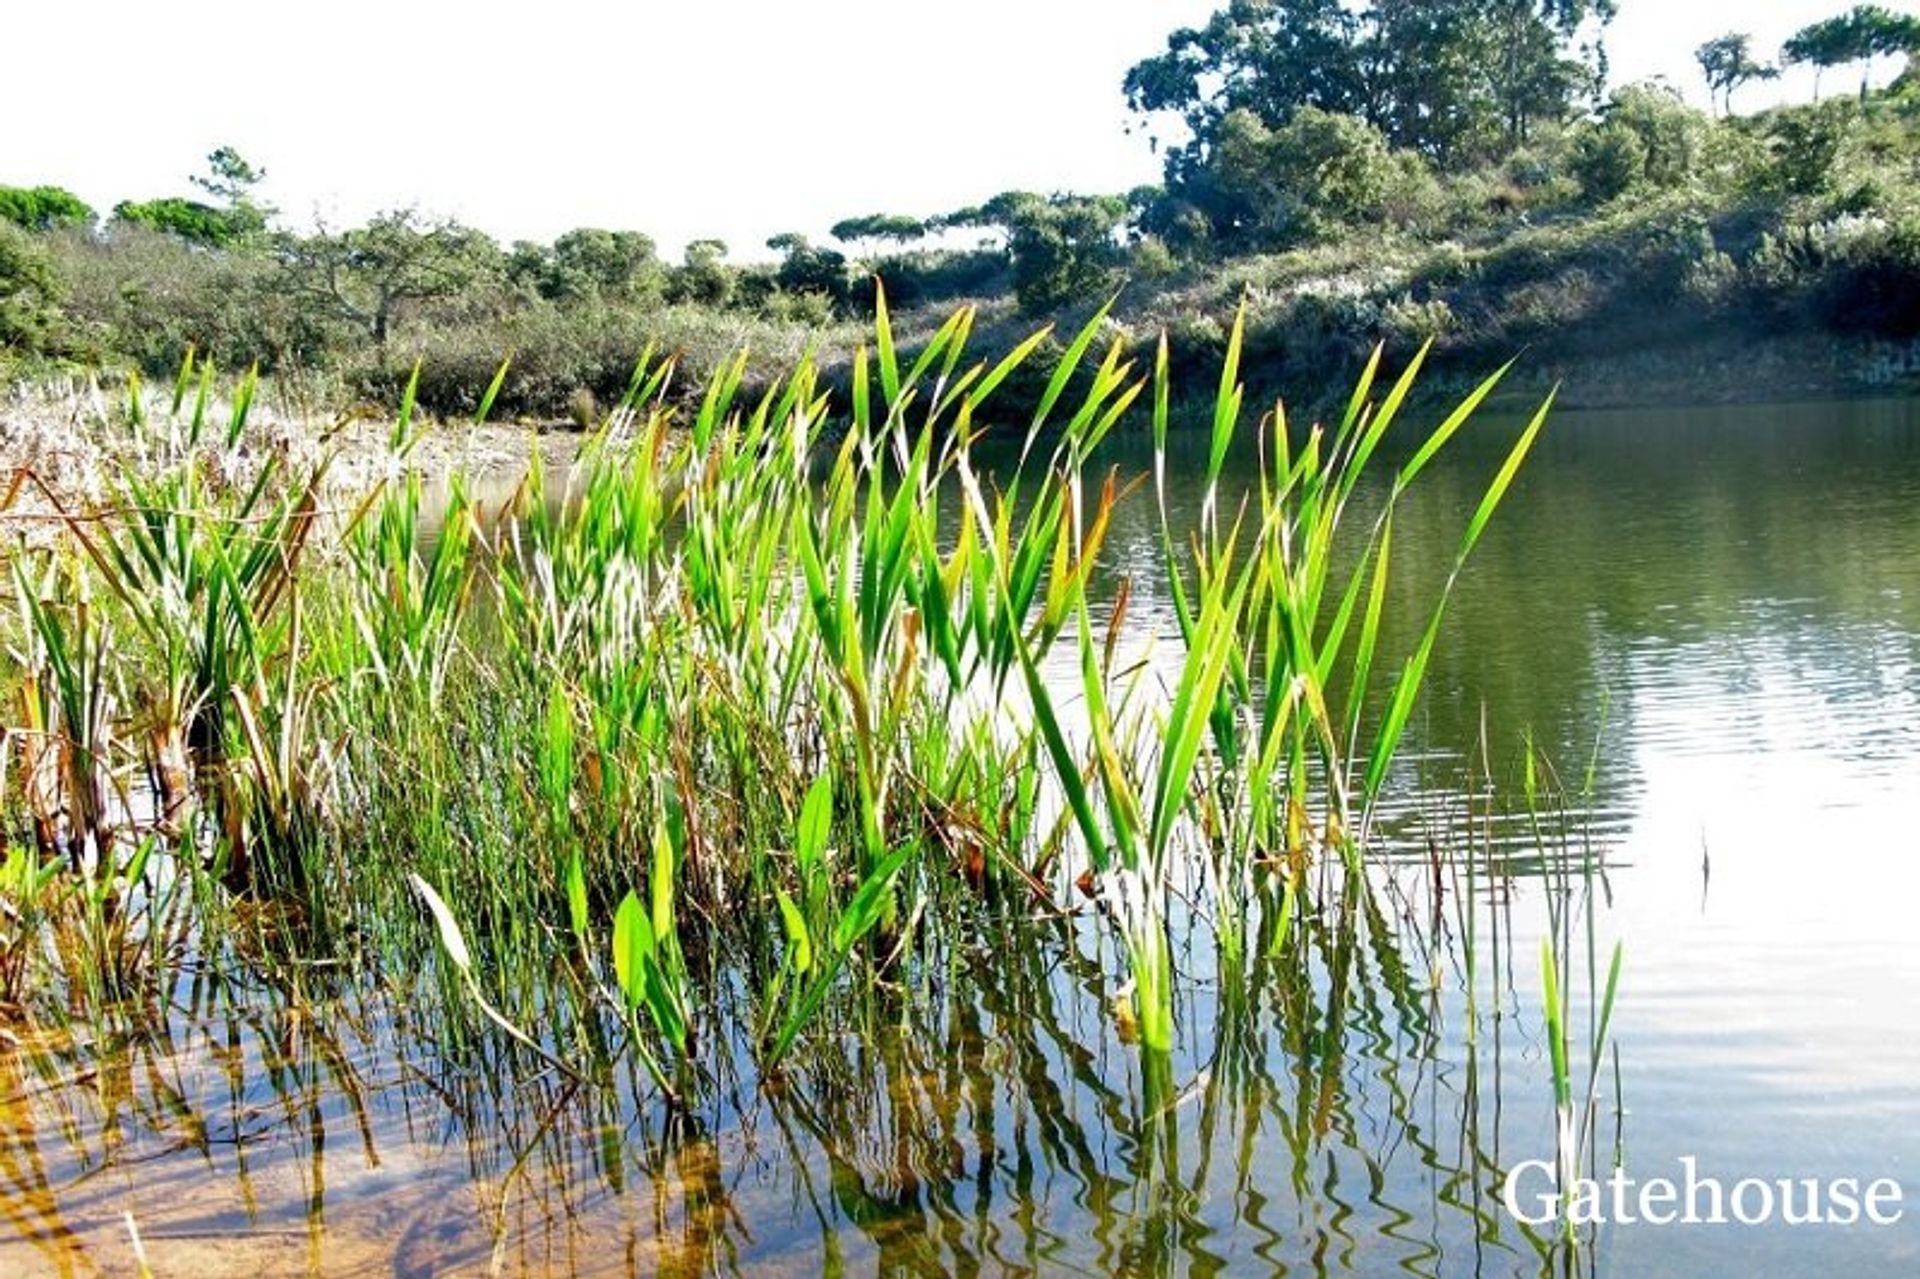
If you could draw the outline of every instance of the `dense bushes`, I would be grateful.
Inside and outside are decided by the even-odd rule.
[[[940,220],[946,228],[974,228],[997,232],[1005,241],[1013,291],[1023,311],[1030,315],[1045,314],[1086,299],[1109,288],[1122,259],[1118,237],[1129,212],[1128,202],[1118,197],[1090,197],[1061,194],[1045,196],[1023,191],[1008,191],[979,206],[952,212]]]
[[[1645,180],[1648,155],[1648,149],[1643,139],[1632,129],[1610,122],[1585,130],[1580,134],[1575,151],[1574,171],[1583,191],[1592,199],[1599,202],[1610,201],[1639,186]]]
[[[1235,110],[1222,122],[1208,162],[1216,188],[1238,206],[1236,237],[1249,245],[1272,247],[1321,238],[1345,226],[1382,220],[1390,195],[1424,169],[1416,155],[1393,152],[1381,131],[1359,119],[1307,107],[1296,111],[1287,122],[1271,130],[1251,111]]]
[[[96,351],[114,354],[153,375],[174,370],[191,347],[226,367],[241,368],[257,362],[268,374],[327,364],[351,338],[331,317],[300,297],[276,262],[262,255],[217,252],[135,225],[114,224],[101,236],[71,232],[44,241],[57,260],[63,287],[62,305],[74,330]]]
[[[776,261],[735,264],[719,240],[694,241],[674,264],[640,233],[592,228],[503,248],[477,230],[399,210],[352,228],[296,234],[274,229],[247,193],[258,174],[224,148],[200,187],[215,203],[176,199],[122,204],[106,223],[57,187],[0,187],[0,348],[12,357],[129,364],[164,375],[192,348],[224,365],[319,379],[336,393],[388,398],[422,358],[424,403],[453,412],[472,405],[504,355],[515,360],[502,408],[551,416],[615,396],[649,340],[700,361],[749,337],[756,350],[797,352],[808,332],[872,314],[875,275],[885,282],[903,344],[919,334],[917,313],[981,299],[995,324],[1011,313],[1074,318],[1119,288],[1115,321],[1204,348],[1220,314],[1253,296],[1252,346],[1284,367],[1343,356],[1377,341],[1431,341],[1476,358],[1506,357],[1517,346],[1623,348],[1746,329],[1905,338],[1920,330],[1920,99],[1901,91],[1714,121],[1662,86],[1623,87],[1586,121],[1536,120],[1515,143],[1478,165],[1436,165],[1369,122],[1307,104],[1275,123],[1250,109],[1226,110],[1176,190],[1149,187],[1112,198],[1013,191],[933,219],[877,214],[836,223],[834,246],[789,233],[769,240]],[[948,247],[971,228],[972,247]]]
[[[907,307],[931,306],[1005,290],[1009,261],[1006,252],[996,249],[896,252],[871,261],[872,272],[884,282],[889,299],[896,305]],[[871,289],[862,287],[857,294],[862,310],[870,309]]]
[[[52,332],[60,320],[54,305],[56,289],[50,264],[41,247],[11,226],[0,223],[0,350],[31,352],[47,350],[52,344]]]
[[[1708,116],[1690,107],[1669,86],[1640,83],[1617,90],[1596,118],[1575,131],[1572,169],[1583,194],[1591,201],[1605,202],[1642,188],[1670,191],[1687,186],[1703,176],[1714,125]]]
[[[1835,182],[1842,150],[1858,122],[1858,110],[1850,100],[1838,100],[1796,111],[1775,113],[1766,120],[1762,134],[1767,146],[1769,162],[1757,176],[1762,183],[1792,195],[1817,195],[1830,190]]]
[[[554,302],[594,300],[634,303],[658,297],[664,289],[666,274],[651,237],[635,232],[582,228],[560,235],[550,246],[523,241],[513,245],[504,268],[509,282],[533,295]]]
[[[1818,224],[1794,226],[1762,237],[1747,265],[1745,302],[1777,328],[1792,328],[1810,320],[1840,331],[1881,337],[1906,338],[1920,334],[1920,218],[1897,222],[1849,215]]]
[[[461,324],[422,325],[392,342],[386,350],[363,350],[342,363],[340,377],[351,394],[374,403],[393,403],[418,362],[420,404],[439,414],[462,415],[472,412],[503,358],[511,360],[511,371],[495,407],[504,414],[550,417],[577,415],[579,405],[612,406],[627,388],[639,356],[650,346],[659,354],[679,357],[678,385],[700,386],[721,362],[743,349],[753,352],[751,371],[793,363],[821,333],[814,328],[692,306],[663,306],[644,311],[598,303],[558,305],[544,301]]]
[[[190,350],[226,369],[258,365],[265,375],[321,382],[324,395],[391,402],[418,359],[423,363],[420,402],[438,412],[470,410],[502,359],[512,357],[514,370],[499,403],[502,410],[550,417],[574,410],[583,397],[613,403],[646,345],[682,354],[691,371],[704,374],[723,353],[746,343],[772,358],[797,357],[809,333],[871,306],[857,271],[829,249],[779,267],[732,267],[718,242],[696,243],[678,268],[661,264],[647,236],[582,228],[547,245],[520,243],[504,251],[477,231],[398,210],[346,231],[267,235],[222,247],[118,217],[97,228],[63,228],[32,234],[0,221],[0,347],[10,358],[45,357],[132,367],[152,376],[170,375]]]
[[[1855,239],[1828,272],[1820,300],[1822,318],[1835,329],[1875,336],[1904,338],[1920,335],[1920,222],[1912,220],[1897,224],[1876,226],[1871,232]]]

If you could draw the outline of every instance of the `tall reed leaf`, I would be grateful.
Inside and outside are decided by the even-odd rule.
[[[1547,419],[1556,395],[1550,393],[1508,454],[1506,460],[1486,490],[1464,534],[1452,568],[1433,609],[1417,649],[1404,665],[1370,755],[1362,787],[1371,806],[1409,719],[1435,645],[1447,603],[1470,554],[1508,490]]]

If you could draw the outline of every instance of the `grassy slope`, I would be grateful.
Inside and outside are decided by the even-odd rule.
[[[1920,379],[1920,98],[1910,95],[1877,97],[1848,127],[1846,137],[1809,189],[1793,190],[1779,134],[1815,116],[1803,107],[1714,126],[1686,183],[1638,185],[1607,202],[1584,199],[1567,174],[1569,146],[1555,139],[1497,168],[1447,179],[1427,227],[1362,225],[1321,243],[1182,268],[1168,277],[1126,279],[1114,316],[1142,345],[1167,330],[1179,365],[1200,370],[1218,361],[1234,308],[1249,301],[1248,370],[1258,389],[1312,402],[1352,373],[1377,341],[1405,353],[1431,337],[1442,388],[1451,390],[1518,354],[1517,382],[1530,386],[1561,382],[1571,404],[1669,403],[1899,392]],[[1023,323],[1004,298],[991,298],[985,312],[1010,339]],[[1088,308],[1061,316],[1069,326]]]
[[[1310,406],[1352,377],[1376,342],[1401,355],[1432,338],[1436,392],[1454,391],[1517,354],[1524,387],[1563,382],[1568,403],[1665,403],[1896,392],[1914,385],[1920,350],[1920,94],[1882,94],[1855,117],[1810,184],[1785,178],[1791,150],[1781,139],[1818,114],[1806,107],[1711,126],[1684,182],[1640,183],[1607,202],[1589,199],[1577,182],[1577,129],[1543,139],[1495,167],[1443,176],[1390,226],[1374,221],[1300,248],[1181,265],[1138,249],[1112,274],[1114,329],[1144,355],[1164,329],[1177,372],[1217,369],[1234,309],[1249,302],[1246,365],[1252,393]],[[352,403],[391,404],[420,360],[422,407],[455,419],[470,410],[504,354],[515,360],[500,411],[535,420],[589,420],[618,396],[642,347],[681,355],[682,387],[696,386],[741,348],[750,349],[749,390],[812,346],[824,355],[823,379],[844,393],[862,318],[811,323],[792,297],[753,309],[717,310],[692,304],[527,303],[497,296],[456,299],[416,313],[384,353],[330,339],[319,375],[282,375],[270,397],[285,414],[319,418]],[[104,247],[71,239],[46,244],[67,290],[78,358],[109,368],[133,361],[157,372],[190,343],[233,346],[224,364],[245,363],[287,336],[269,263],[235,261],[137,238]],[[1019,314],[1009,276],[954,269],[961,259],[923,255],[882,264],[905,347],[917,348],[962,300],[978,304],[982,347],[1009,350],[1045,318],[1072,332],[1102,299],[1084,297],[1051,318]],[[1001,398],[1004,413],[1039,398],[1060,343],[1040,350]]]

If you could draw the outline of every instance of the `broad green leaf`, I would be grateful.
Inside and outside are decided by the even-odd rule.
[[[810,880],[814,868],[819,865],[826,849],[830,834],[833,799],[831,773],[823,771],[810,787],[804,799],[796,833],[796,860],[803,883]]]
[[[634,1009],[644,1002],[646,991],[646,970],[655,952],[655,940],[647,911],[636,894],[630,890],[616,910],[612,942],[616,979],[629,1007]]]
[[[804,975],[812,969],[813,961],[810,932],[800,911],[789,895],[782,890],[776,889],[776,901],[782,917],[790,948],[789,960],[795,974]]]

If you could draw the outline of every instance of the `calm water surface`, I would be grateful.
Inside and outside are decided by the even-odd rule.
[[[1029,954],[958,948],[868,1036],[779,1089],[722,1077],[696,1115],[672,1122],[633,1084],[589,1094],[488,1066],[492,1045],[449,1054],[428,1002],[359,991],[316,1004],[209,975],[184,985],[165,1032],[120,1043],[37,1042],[0,1060],[0,1275],[130,1274],[129,1211],[159,1276],[751,1273],[1324,1273],[1717,1275],[1920,1274],[1920,564],[1920,401],[1559,414],[1461,583],[1383,829],[1374,909],[1356,919],[1308,918],[1309,980],[1290,980],[1261,957],[1225,970],[1195,933],[1180,1009],[1181,1045],[1164,1077],[1146,1078],[1108,1011],[1122,963],[1085,920]],[[1634,1177],[1676,1176],[1683,1155],[1717,1178],[1891,1177],[1905,1183],[1908,1218],[1893,1228],[1605,1227],[1570,1259],[1499,1211],[1504,1170],[1554,1152],[1537,958],[1554,910],[1572,920],[1580,1027],[1593,983],[1583,957],[1625,942],[1625,976],[1595,1113],[1602,1170],[1617,1151]],[[1396,521],[1397,572],[1431,591],[1508,433],[1492,422]],[[1111,573],[1153,572],[1157,531],[1144,494],[1125,509],[1104,556]],[[1581,800],[1532,824],[1518,814],[1527,741]],[[1165,608],[1135,597],[1150,661],[1178,661]],[[1181,440],[1182,500],[1196,503],[1204,441]],[[1123,441],[1110,460],[1139,471],[1148,455]],[[1436,877],[1429,849],[1457,852]]]

